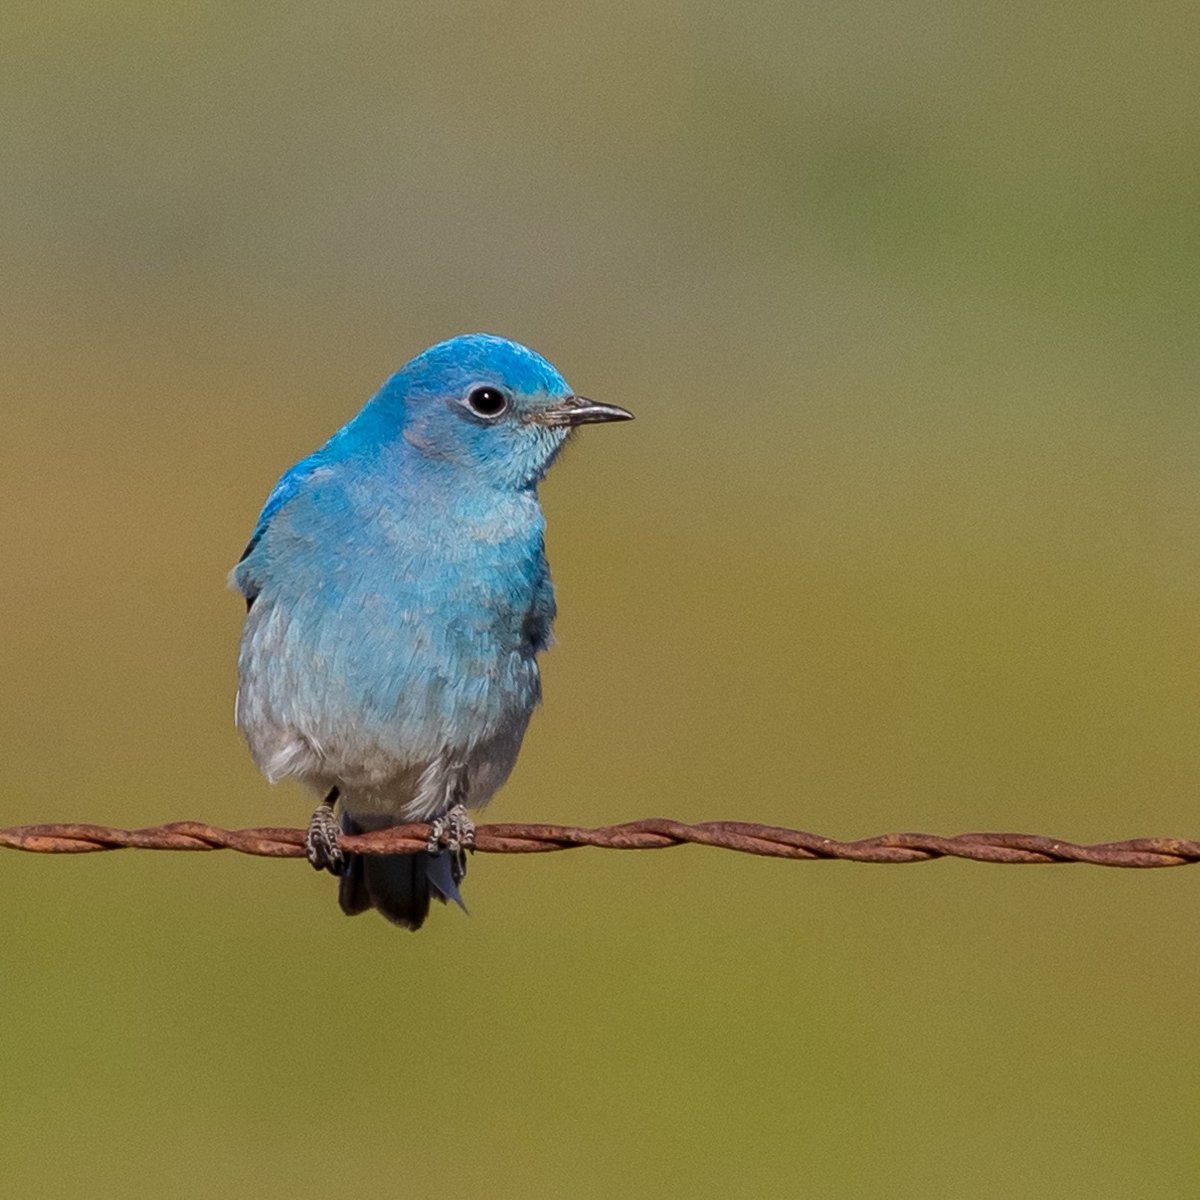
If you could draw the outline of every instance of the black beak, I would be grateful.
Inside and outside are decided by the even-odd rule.
[[[573,427],[582,424],[632,420],[634,415],[626,409],[613,405],[600,404],[581,396],[570,396],[549,408],[541,410],[536,419],[546,425],[556,427]]]

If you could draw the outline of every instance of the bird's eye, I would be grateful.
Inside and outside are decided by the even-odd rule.
[[[487,419],[495,419],[504,413],[508,406],[508,400],[505,393],[494,387],[482,386],[473,389],[466,397],[466,405],[474,414]]]

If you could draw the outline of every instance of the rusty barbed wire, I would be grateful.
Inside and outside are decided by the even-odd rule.
[[[477,827],[475,848],[482,853],[539,853],[589,847],[628,850],[662,849],[685,844],[698,844],[757,855],[798,860],[836,859],[868,863],[909,863],[949,857],[992,863],[1081,863],[1109,867],[1148,868],[1178,866],[1200,862],[1200,840],[1154,837],[1088,845],[1040,835],[1017,833],[968,833],[950,837],[919,833],[890,833],[850,842],[798,830],[737,821],[717,821],[689,824],[667,819],[652,818],[610,826],[593,828],[540,824],[488,824]],[[37,853],[83,853],[122,849],[201,851],[227,849],[259,857],[304,858],[304,829],[270,827],[227,830],[198,822],[184,821],[132,830],[80,823],[45,824],[0,828],[0,847]],[[412,853],[426,849],[429,825],[409,824],[341,839],[346,850],[366,854]]]

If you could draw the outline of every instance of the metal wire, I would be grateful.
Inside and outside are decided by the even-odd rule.
[[[690,825],[667,819],[652,818],[599,828],[533,824],[488,824],[476,828],[476,850],[485,853],[541,853],[585,846],[628,850],[659,849],[691,843],[765,856],[802,860],[835,859],[872,863],[906,863],[948,857],[995,863],[1083,863],[1100,866],[1140,868],[1179,866],[1200,862],[1200,841],[1171,838],[1141,838],[1086,846],[1040,835],[1015,833],[970,833],[949,837],[919,833],[894,833],[848,842],[802,831],[745,822],[716,821]],[[286,828],[222,829],[198,822],[187,821],[134,830],[73,823],[0,828],[0,847],[39,853],[83,853],[124,848],[199,851],[226,849],[252,855],[281,858],[304,858],[304,830]],[[412,824],[340,839],[345,850],[365,854],[412,853],[426,849],[429,825]]]

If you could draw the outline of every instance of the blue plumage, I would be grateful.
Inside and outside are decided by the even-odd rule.
[[[467,829],[461,807],[482,807],[510,773],[541,688],[535,656],[548,645],[555,609],[536,488],[575,425],[628,418],[630,413],[575,397],[557,371],[534,352],[504,339],[476,333],[436,345],[407,364],[326,444],[287,472],[272,491],[232,580],[248,604],[239,662],[238,722],[260,767],[271,781],[292,775],[327,797],[309,830],[313,865],[344,869],[328,810],[340,799],[343,829],[366,830],[409,820],[438,821],[454,816],[454,830]],[[431,887],[440,898],[459,899],[448,855],[353,859],[342,883],[341,904],[348,913],[374,906],[395,922],[416,929],[427,912]]]

